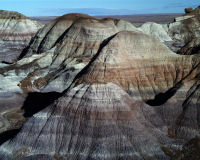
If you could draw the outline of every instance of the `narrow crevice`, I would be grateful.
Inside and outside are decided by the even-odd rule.
[[[176,130],[178,130],[180,126],[183,126],[184,121],[183,121],[187,112],[189,107],[193,104],[190,103],[192,103],[192,99],[195,97],[195,93],[198,92],[199,88],[200,90],[200,85],[196,84],[199,82],[196,82],[190,89],[188,92],[189,94],[187,95],[185,100],[182,105],[183,109],[182,113],[179,115],[176,121],[176,125],[175,123],[176,127],[175,125]],[[197,113],[197,121],[200,122],[200,119],[198,115],[198,111]],[[200,125],[198,122],[198,126],[200,127]],[[198,107],[197,108],[198,110]]]
[[[34,41],[34,40],[41,29],[39,29],[37,33],[36,32],[35,36],[32,37],[28,45],[25,47],[24,48],[20,54],[17,58],[17,61],[22,59],[25,58],[26,55],[31,45]]]
[[[28,46],[27,46],[23,49],[21,53],[17,59],[18,61],[25,57],[28,51],[29,48],[29,44]],[[32,42],[28,43],[30,44]]]
[[[52,48],[56,46],[56,44],[61,43],[64,38],[71,28],[72,26],[73,25],[69,26],[70,27],[66,29],[61,35],[62,36],[59,36],[55,43],[54,43]]]
[[[57,21],[56,23],[54,23],[45,35],[41,41],[38,48],[37,47],[37,52],[35,53],[40,53],[42,48],[42,47],[46,41],[49,35],[52,31],[52,29],[57,25]],[[52,48],[53,47],[51,44],[51,48],[50,46],[48,50]],[[46,26],[45,26],[41,29],[45,29]],[[44,52],[43,50],[42,52]]]

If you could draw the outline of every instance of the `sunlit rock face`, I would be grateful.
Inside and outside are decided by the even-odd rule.
[[[42,25],[39,23],[30,19],[19,13],[15,12],[5,11],[1,10],[0,13],[0,30],[1,40],[4,41],[14,41],[21,42],[19,41],[25,42],[30,41],[30,40]]]
[[[146,22],[148,23],[144,23],[139,29],[141,29],[143,33],[150,35],[159,40],[162,42],[165,42],[172,41],[172,39],[169,34],[168,31],[167,25],[159,24],[151,22]]]
[[[74,77],[70,82],[66,76],[68,87],[56,101],[31,117],[24,125],[22,129],[13,139],[6,142],[0,147],[0,156],[3,159],[24,159],[28,160],[33,159],[42,159],[47,160],[51,159],[104,160],[117,160],[121,159],[146,160],[150,159],[157,160],[170,160],[169,149],[173,154],[185,144],[188,139],[192,139],[199,134],[199,108],[200,104],[199,97],[199,87],[200,57],[196,55],[188,56],[178,55],[174,53],[158,40],[140,32],[136,31],[119,31],[114,27],[115,23],[106,20],[100,21],[93,19],[80,19],[67,32],[69,34],[71,29],[74,36],[66,34],[66,37],[48,53],[46,53],[26,58],[18,62],[19,67],[35,56],[37,60],[51,54],[54,59],[49,68],[62,64],[66,67],[71,61],[80,67],[75,74],[68,74]],[[103,39],[94,41],[99,44],[94,45],[93,38],[101,33],[105,33]],[[93,46],[91,52],[84,52],[92,42]],[[71,49],[80,42],[83,48]],[[81,43],[86,41],[91,42],[87,45]],[[76,35],[76,32],[83,36]],[[72,73],[77,70],[71,70]],[[87,25],[90,30],[87,30]],[[99,26],[101,27],[96,31]],[[102,29],[100,33],[98,31]]]
[[[174,22],[169,24],[158,24],[151,22],[144,23],[139,29],[144,33],[154,37],[155,38],[165,43],[173,52],[184,55],[188,55],[199,54],[200,52],[200,26],[200,7],[195,8],[197,9],[187,8],[185,10],[186,13],[182,16],[175,18]]]
[[[12,62],[12,61],[16,60],[19,55],[23,49],[28,44],[31,39],[35,34],[42,26],[39,22],[34,21],[19,13],[15,12],[0,10],[0,47],[1,45],[0,54],[0,61]]]

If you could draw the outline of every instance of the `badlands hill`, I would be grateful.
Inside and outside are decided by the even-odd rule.
[[[24,46],[28,45],[28,44],[31,39],[35,34],[42,26],[39,22],[34,21],[23,15],[19,13],[15,12],[0,10],[0,47],[1,45],[0,54],[0,61],[6,61],[11,62],[18,57]]]
[[[141,26],[140,29],[142,29],[144,33],[148,34],[158,39],[163,42],[175,52],[179,54],[186,55],[199,54],[200,52],[200,23],[200,7],[195,8],[197,9],[187,8],[185,10],[185,14],[181,16],[175,18],[175,21],[171,23],[167,24],[158,24],[151,22],[146,23]]]
[[[22,120],[24,117],[20,117],[21,111],[20,109],[18,117],[13,120],[8,119],[12,116],[3,115],[6,113],[9,115],[13,115],[19,107],[23,105],[23,101],[27,93],[34,92],[41,92],[45,93],[50,92],[57,92],[61,93],[70,86],[74,78],[90,61],[102,46],[104,40],[122,30],[138,30],[128,22],[118,20],[108,19],[98,20],[87,15],[77,14],[68,14],[70,15],[65,15],[46,25],[41,29],[38,32],[31,41],[29,46],[21,53],[26,57],[15,63],[10,65],[2,64],[0,72],[0,86],[1,90],[0,95],[0,101],[2,116],[3,126],[0,131],[10,130],[19,126],[16,119]],[[54,98],[54,93],[52,94]]]
[[[40,29],[20,56],[19,61],[11,65],[2,65],[0,72],[1,82],[7,81],[7,86],[0,84],[1,92],[10,93],[6,96],[1,94],[1,102],[15,101],[17,96],[29,93],[28,97],[24,103],[22,108],[28,121],[24,123],[22,112],[17,104],[1,108],[0,131],[19,127],[19,124],[24,124],[21,130],[13,137],[0,146],[0,157],[4,160],[14,159],[19,160],[30,160],[34,159],[47,160],[61,159],[80,160],[154,160],[187,159],[191,153],[193,160],[199,159],[200,109],[200,90],[199,86],[200,64],[200,55],[179,55],[173,52],[156,37],[145,34],[143,29],[137,28],[125,21],[113,19],[96,19],[87,15],[79,14],[69,14],[58,18]],[[158,34],[169,34],[169,26],[163,26],[164,31]],[[54,101],[50,102],[52,96]],[[49,102],[40,103],[45,100]],[[17,127],[15,122],[19,123]]]

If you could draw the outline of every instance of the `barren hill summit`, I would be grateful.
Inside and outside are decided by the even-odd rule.
[[[27,19],[29,18],[20,13],[13,11],[0,10],[0,18],[3,19]]]
[[[50,23],[48,24],[37,33],[34,38],[29,45],[22,53],[20,56],[20,58],[29,56],[33,54],[43,53],[44,52],[52,48],[60,43],[65,39],[70,36],[73,36],[81,34],[80,40],[83,37],[88,37],[89,36],[94,39],[97,38],[97,40],[107,37],[112,34],[117,32],[121,30],[139,30],[130,23],[122,20],[113,19],[109,18],[102,19],[100,20],[95,18],[88,15],[76,13],[71,13],[73,14],[62,15],[64,16],[59,17]],[[73,33],[73,30],[77,30],[75,31],[79,33]]]
[[[0,33],[1,37],[0,40],[3,41],[23,41],[29,41],[32,37],[38,30],[38,29],[42,27],[42,25],[38,22],[34,21],[23,15],[17,12],[8,11],[0,10]]]
[[[23,48],[28,44],[31,39],[35,34],[42,26],[43,25],[38,22],[34,21],[23,15],[17,12],[8,11],[0,10],[0,47],[1,45],[0,54],[0,61],[4,61],[11,62],[17,59]]]

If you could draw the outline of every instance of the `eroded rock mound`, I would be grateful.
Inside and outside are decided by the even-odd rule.
[[[93,40],[97,39],[99,40],[113,34],[113,32],[117,32],[121,30],[126,30],[137,31],[138,29],[128,22],[121,20],[107,18],[100,20],[90,16],[89,15],[74,13],[75,14],[70,14],[64,15],[56,19],[47,25],[39,31],[31,42],[30,44],[24,51],[21,55],[20,58],[25,57],[27,57],[33,54],[40,54],[45,52],[49,50],[55,46],[61,43],[66,39],[68,34],[69,35],[74,36],[79,35],[79,37],[77,37],[77,41],[78,41],[82,40],[80,36],[90,36],[90,39],[94,38],[93,39]],[[108,33],[110,29],[111,33]],[[75,33],[75,31],[77,32],[79,33]]]
[[[146,22],[148,23],[144,23],[140,28],[144,33],[152,36],[157,39],[161,41],[161,42],[172,41],[172,39],[169,35],[167,31],[168,29],[167,30],[167,25],[164,25],[151,22]]]
[[[4,61],[11,62],[15,59],[16,60],[19,55],[24,47],[28,44],[31,39],[35,34],[42,26],[39,22],[34,21],[23,15],[19,13],[15,12],[0,10],[0,43],[1,47],[0,52],[0,61]]]
[[[200,40],[199,42],[200,34],[200,11],[199,7],[189,12],[187,8],[186,13],[184,16],[176,18],[174,23],[169,24],[169,31],[170,35],[173,39],[175,43],[172,45],[176,46],[176,44],[181,44],[179,48],[178,46],[178,54],[188,55],[197,54],[199,53]]]
[[[157,160],[169,160],[170,158],[163,149],[173,147],[177,149],[181,148],[187,140],[192,138],[199,134],[199,85],[200,59],[197,55],[193,56],[188,56],[178,55],[174,53],[158,40],[140,32],[134,31],[121,31],[115,30],[115,24],[111,21],[98,21],[94,19],[80,19],[73,24],[67,32],[64,39],[58,46],[65,45],[60,48],[55,48],[55,52],[32,56],[33,57],[44,57],[53,54],[53,57],[57,57],[51,63],[50,67],[64,64],[66,68],[70,61],[79,66],[79,69],[75,75],[74,71],[68,72],[68,76],[75,77],[70,82],[66,75],[68,89],[63,92],[61,97],[41,111],[33,115],[24,125],[22,129],[15,138],[3,144],[0,148],[0,156],[4,159],[26,159],[39,158],[47,160],[50,159],[95,159],[108,160],[129,159],[146,160],[150,159]],[[27,60],[31,58],[25,58],[20,61],[21,65]],[[83,48],[76,47],[70,47],[79,43]],[[87,50],[92,42],[92,50]],[[75,37],[70,36],[71,31]],[[94,45],[94,38],[97,45]],[[101,32],[101,36],[97,37]],[[64,59],[68,63],[63,62]]]
[[[0,89],[1,87],[0,96],[0,104],[7,104],[2,108],[2,112],[11,112],[6,110],[9,108],[13,108],[22,106],[23,101],[27,93],[32,92],[62,92],[69,87],[76,75],[89,63],[92,58],[104,45],[106,39],[111,37],[118,32],[122,30],[138,30],[129,23],[121,20],[116,20],[108,18],[101,21],[87,15],[77,14],[71,14],[60,17],[40,30],[32,40],[27,48],[23,53],[26,58],[24,58],[17,62],[11,65],[1,64],[0,77]],[[3,131],[7,128],[5,125],[2,129]]]
[[[1,41],[16,41],[21,42],[19,41],[25,42],[29,42],[32,37],[38,30],[38,29],[42,27],[42,26],[39,22],[33,21],[30,19],[21,14],[16,12],[4,11],[0,10],[0,29]]]
[[[38,91],[47,92],[54,91],[61,92],[66,89],[70,85],[76,74],[88,64],[91,59],[99,50],[104,44],[104,40],[112,36],[118,32],[122,30],[137,31],[139,32],[136,28],[129,23],[124,21],[111,19],[106,19],[98,20],[87,15],[73,14],[68,14],[70,15],[65,15],[57,19],[40,30],[32,40],[32,41],[25,51],[21,54],[27,58],[25,58],[12,65],[2,68],[1,73],[3,74],[7,74],[7,77],[15,76],[15,82],[19,85],[12,89],[18,92],[21,91],[27,92],[32,91]]]

